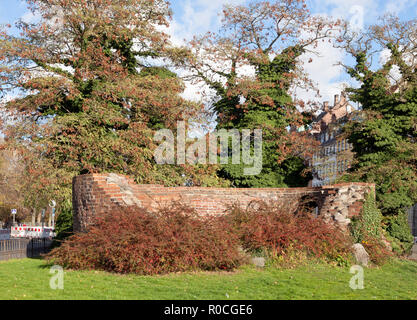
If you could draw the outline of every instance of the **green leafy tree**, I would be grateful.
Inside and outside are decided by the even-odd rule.
[[[293,187],[306,186],[310,178],[309,174],[302,177],[302,171],[306,169],[303,159],[295,156],[282,159],[283,152],[279,152],[281,144],[286,143],[285,139],[279,139],[287,135],[286,129],[292,124],[289,114],[294,115],[297,111],[288,92],[291,83],[285,77],[295,71],[296,65],[296,60],[304,51],[300,48],[289,48],[278,55],[271,61],[260,62],[254,65],[256,69],[256,76],[260,89],[251,91],[247,96],[248,102],[243,106],[237,109],[239,97],[224,98],[214,105],[214,110],[221,115],[217,129],[230,129],[261,128],[263,133],[262,170],[260,174],[254,176],[244,175],[245,164],[237,165],[229,164],[222,167],[220,175],[232,181],[238,187]]]
[[[33,205],[42,203],[43,207],[52,197],[60,204],[70,200],[72,178],[80,173],[115,172],[132,176],[140,183],[163,183],[169,185],[183,185],[186,176],[195,179],[195,184],[205,184],[205,178],[211,179],[215,169],[187,167],[157,166],[154,161],[153,152],[156,146],[153,140],[155,130],[162,128],[176,128],[176,121],[190,119],[201,107],[180,97],[185,87],[183,82],[165,67],[154,67],[164,61],[168,64],[183,54],[184,50],[171,46],[168,35],[160,30],[167,26],[171,13],[168,2],[164,0],[115,0],[95,1],[27,0],[29,7],[40,19],[36,23],[17,22],[16,26],[22,33],[18,36],[10,35],[6,28],[0,32],[0,94],[19,91],[22,95],[6,104],[6,110],[13,120],[4,122],[1,130],[6,134],[8,148],[19,151],[26,165],[27,201]]]
[[[380,240],[382,235],[382,212],[378,209],[375,198],[375,193],[371,191],[366,197],[361,215],[353,220],[350,226],[352,235],[355,243],[361,243],[362,241],[366,241],[369,237],[376,240]]]
[[[257,2],[253,1],[246,5],[226,6],[223,11],[223,25],[218,34],[210,33],[202,37],[196,38],[191,42],[194,55],[186,62],[191,72],[190,78],[197,81],[204,81],[215,93],[215,102],[212,109],[217,116],[217,129],[263,129],[263,157],[261,174],[250,176],[244,174],[245,165],[223,165],[220,171],[220,175],[230,180],[237,187],[270,187],[305,186],[310,177],[300,175],[305,168],[302,157],[312,152],[314,142],[303,133],[287,129],[302,126],[304,119],[300,104],[292,100],[290,93],[291,86],[298,84],[309,84],[300,64],[300,57],[307,50],[313,50],[319,41],[326,39],[338,23],[312,16],[307,9],[305,1],[289,1],[267,1]],[[302,40],[300,34],[306,35]]]
[[[403,22],[393,16],[387,16],[382,19],[381,24],[370,27],[367,33],[361,36],[358,44],[349,39],[347,48],[356,60],[356,65],[347,69],[350,75],[360,83],[359,88],[349,88],[351,100],[358,102],[362,105],[362,111],[358,119],[346,127],[349,140],[354,145],[355,161],[350,172],[343,180],[371,182],[376,184],[376,194],[378,206],[385,216],[403,216],[405,209],[417,203],[417,75],[415,61],[409,57],[417,52],[416,42],[412,40],[416,32],[417,20]],[[375,51],[380,52],[387,49],[390,54],[385,63],[376,70],[372,69],[371,59]],[[402,235],[400,241],[411,242],[409,226],[405,223],[395,224],[403,228]],[[392,222],[398,219],[388,219],[388,231],[393,230]],[[392,236],[397,238],[398,232],[393,232]]]
[[[56,235],[54,239],[53,247],[55,247],[59,246],[62,242],[64,240],[72,235],[73,235],[73,219],[72,208],[66,208],[61,211],[61,212],[58,217],[55,226],[55,231]]]

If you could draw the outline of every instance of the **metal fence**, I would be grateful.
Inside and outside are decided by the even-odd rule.
[[[10,233],[11,233],[10,229],[0,229],[0,240],[6,240],[10,239]]]
[[[0,261],[3,261],[12,259],[33,258],[38,257],[45,253],[49,252],[52,243],[52,239],[42,239],[18,239],[0,240]]]
[[[409,209],[409,212],[408,221],[411,228],[412,233],[414,237],[417,237],[417,203],[416,205]]]

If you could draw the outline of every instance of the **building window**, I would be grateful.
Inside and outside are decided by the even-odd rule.
[[[338,141],[337,146],[337,152],[340,152],[340,141]]]

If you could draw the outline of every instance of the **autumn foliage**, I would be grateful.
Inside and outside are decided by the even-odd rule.
[[[0,27],[0,98],[9,95],[15,98],[6,103],[0,129],[6,136],[6,148],[18,152],[27,173],[24,180],[28,206],[44,206],[52,196],[60,204],[71,200],[71,181],[74,176],[85,173],[116,172],[133,176],[138,182],[147,183],[163,182],[168,185],[183,185],[186,176],[197,184],[204,184],[204,178],[216,176],[213,169],[188,167],[154,166],[153,151],[157,144],[153,141],[154,131],[161,128],[175,129],[177,120],[186,121],[203,107],[180,97],[185,88],[183,81],[169,70],[169,66],[184,50],[171,45],[168,34],[161,31],[170,24],[171,11],[166,0],[105,0],[97,1],[27,0],[28,6],[36,18],[30,23],[20,20],[14,25],[19,32],[14,34],[10,26]]]
[[[163,209],[156,213],[151,213],[139,208],[121,208],[97,219],[95,223],[87,233],[79,233],[64,241],[60,247],[52,251],[48,257],[54,263],[74,269],[90,269],[121,273],[133,273],[146,275],[185,271],[202,270],[232,270],[241,264],[242,257],[238,249],[239,242],[238,237],[223,217],[198,217],[192,209],[177,205],[169,209]]]
[[[244,263],[249,255],[262,252],[268,256],[285,256],[290,251],[305,254],[310,257],[332,262],[349,261],[351,239],[334,227],[304,211],[300,211],[295,207],[272,205],[260,202],[251,205],[246,211],[234,206],[228,214],[221,216],[198,216],[191,208],[178,204],[152,213],[136,207],[120,208],[103,216],[97,217],[87,233],[79,233],[64,241],[60,247],[53,250],[47,257],[50,262],[73,269],[101,270],[118,273],[155,274],[200,270],[232,270]]]
[[[216,32],[209,32],[202,36],[197,36],[189,43],[192,53],[184,63],[185,67],[189,70],[188,79],[197,83],[201,82],[207,85],[215,95],[212,108],[217,117],[217,129],[233,129],[255,128],[263,130],[263,165],[262,172],[256,176],[249,177],[244,174],[244,166],[224,165],[219,173],[222,178],[229,179],[236,187],[294,187],[307,185],[308,177],[305,176],[303,158],[313,155],[315,148],[315,141],[307,133],[296,130],[288,130],[288,127],[297,128],[305,125],[306,115],[306,103],[292,100],[293,89],[297,87],[312,88],[312,84],[304,71],[301,58],[306,52],[314,51],[320,42],[328,41],[339,26],[339,21],[319,17],[310,13],[305,0],[282,0],[280,1],[251,1],[243,5],[226,5],[223,11],[221,28]]]
[[[310,257],[321,258],[328,261],[335,261],[340,257],[346,259],[350,254],[349,244],[351,243],[351,238],[342,232],[333,225],[326,223],[323,219],[315,217],[312,213],[287,204],[278,205],[261,202],[256,202],[245,211],[238,207],[233,207],[228,218],[234,226],[240,236],[243,248],[250,252],[257,253],[261,252],[271,255],[279,256],[288,252],[288,250],[292,250],[306,253]]]

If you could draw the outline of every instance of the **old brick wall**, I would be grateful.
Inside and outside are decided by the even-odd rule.
[[[84,231],[94,216],[110,211],[119,206],[129,206],[134,205],[154,210],[161,206],[166,206],[175,201],[179,201],[192,207],[201,214],[224,214],[228,206],[238,202],[241,207],[247,207],[253,200],[276,201],[290,201],[308,199],[318,207],[318,214],[328,221],[332,221],[343,227],[347,227],[351,217],[360,214],[365,194],[376,187],[371,184],[358,183],[342,184],[317,188],[255,188],[249,189],[227,188],[179,187],[166,187],[159,185],[138,185],[131,179],[125,176],[113,174],[92,174],[74,177],[73,187],[74,231]]]

